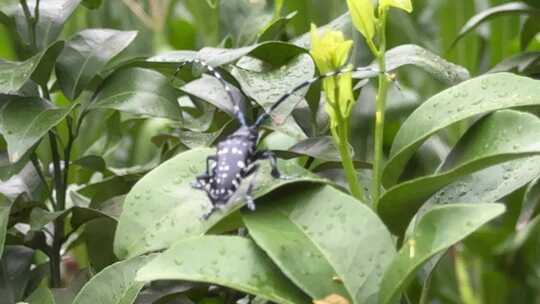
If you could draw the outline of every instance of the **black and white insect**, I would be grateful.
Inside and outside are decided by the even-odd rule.
[[[265,120],[270,117],[270,113],[291,96],[300,90],[323,78],[335,76],[348,72],[355,71],[374,70],[370,68],[361,68],[341,70],[331,72],[317,76],[297,86],[279,98],[270,108],[267,112],[263,112],[251,125],[247,123],[246,117],[235,100],[230,87],[218,71],[214,67],[201,60],[195,59],[182,63],[177,69],[175,75],[187,64],[199,64],[220,81],[233,104],[235,117],[240,124],[240,128],[217,144],[217,154],[207,157],[206,164],[206,172],[196,177],[196,181],[192,184],[194,188],[205,191],[212,205],[211,209],[203,215],[203,219],[207,219],[217,210],[224,208],[238,188],[243,180],[254,174],[259,168],[258,160],[270,160],[272,177],[277,178],[282,177],[277,165],[276,157],[272,151],[266,150],[256,150],[259,137],[259,129]],[[256,210],[252,192],[255,183],[252,179],[245,194],[246,205],[251,210]]]

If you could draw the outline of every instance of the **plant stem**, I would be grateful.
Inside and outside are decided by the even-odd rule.
[[[479,304],[472,288],[471,283],[469,279],[469,275],[467,271],[467,268],[465,260],[459,251],[454,246],[453,250],[454,264],[457,282],[459,292],[462,303],[467,304]]]
[[[363,190],[359,183],[357,175],[352,158],[350,154],[348,141],[347,136],[347,130],[342,130],[340,133],[338,130],[339,136],[339,140],[337,140],[337,143],[342,162],[343,167],[349,186],[352,195],[359,200],[363,202],[365,201],[365,198]]]
[[[51,287],[56,288],[60,287],[61,283],[61,276],[60,272],[61,266],[61,247],[64,236],[64,217],[58,217],[54,223],[54,235],[51,253],[50,255],[51,281]],[[49,139],[53,161],[55,188],[56,200],[55,211],[61,211],[65,209],[65,194],[62,177],[60,158],[56,138],[52,131],[49,131]]]
[[[378,78],[378,90],[376,100],[374,147],[374,153],[372,187],[372,197],[374,209],[376,210],[378,205],[380,196],[381,182],[383,159],[383,142],[384,130],[385,112],[388,84],[388,80],[386,76],[385,56],[386,44],[386,32],[385,34],[387,10],[383,10],[380,17],[379,31],[380,35],[380,44],[378,52],[376,54],[380,72]]]
[[[359,183],[357,173],[354,167],[354,164],[350,153],[348,137],[349,124],[346,118],[342,116],[342,112],[340,108],[339,97],[339,87],[336,79],[331,81],[336,81],[334,88],[335,88],[334,95],[336,103],[335,106],[335,110],[337,122],[336,128],[331,128],[334,139],[338,147],[343,168],[349,185],[349,189],[352,195],[360,201],[365,202],[365,196],[362,188]]]
[[[32,51],[36,51],[36,41],[35,32],[34,19],[31,14],[28,4],[26,0],[20,0],[20,3],[22,7],[24,13],[28,28],[31,41],[29,42],[31,43]]]

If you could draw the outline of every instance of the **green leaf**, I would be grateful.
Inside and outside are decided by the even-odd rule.
[[[399,235],[405,228],[407,224],[425,200],[438,190],[464,176],[484,168],[511,160],[540,154],[540,145],[535,139],[540,137],[540,119],[531,114],[508,110],[504,110],[493,113],[481,120],[471,127],[446,158],[435,174],[414,179],[397,185],[389,189],[381,198],[378,208],[380,216],[393,232]]]
[[[201,78],[193,80],[180,88],[180,90],[190,95],[201,99],[213,105],[223,111],[234,117],[234,102],[238,102],[238,100],[242,100],[242,95],[235,87],[229,84],[229,86],[232,91],[233,97],[239,98],[235,100],[230,100],[229,96],[225,90],[222,84],[219,80],[212,76],[204,74]]]
[[[52,43],[56,41],[62,30],[65,23],[79,5],[82,0],[48,0],[44,1],[39,1],[39,16],[35,31],[36,43],[37,48],[42,50],[49,46]],[[22,40],[26,45],[32,45],[31,31],[26,20],[22,7],[19,4],[13,12],[13,15],[16,19],[17,32]],[[31,15],[35,17],[34,15],[36,0],[29,0],[28,4]]]
[[[411,0],[381,0],[379,3],[379,7],[383,8],[384,9],[388,7],[393,7],[398,8],[404,10],[410,14],[413,10]]]
[[[535,63],[540,60],[540,51],[532,51],[530,52],[522,52],[518,54],[509,57],[505,59],[492,68],[489,72],[491,73],[500,72],[508,72],[515,71],[521,74],[529,74],[528,68],[534,67]]]
[[[67,41],[66,45],[60,56],[56,66],[56,73],[59,85],[65,96],[74,101],[84,89],[89,85],[92,80],[107,64],[112,59],[132,43],[138,32],[129,32],[105,29],[87,29],[80,32]]]
[[[0,289],[2,296],[2,300],[6,303],[17,303],[17,301],[23,299],[25,291],[29,283],[34,250],[23,246],[6,246],[6,247],[0,260]]]
[[[376,19],[374,13],[374,9],[373,4],[371,0],[347,0],[349,10],[353,23],[356,28],[364,37],[370,44],[373,39],[375,35],[375,27]]]
[[[278,303],[292,304],[309,302],[308,298],[296,288],[290,282],[253,242],[245,238],[226,236],[204,236],[180,241],[139,270],[136,280],[142,282],[147,282],[157,280],[177,280],[203,282],[221,285],[259,296],[268,300]]]
[[[303,53],[307,53],[307,50],[296,45],[284,42],[269,41],[249,46],[238,48],[230,49],[207,47],[202,48],[199,52],[185,51],[178,51],[168,52],[148,58],[144,63],[138,65],[145,67],[155,67],[153,68],[172,66],[173,73],[179,62],[183,62],[195,58],[206,61],[210,65],[214,67],[225,65],[234,62],[247,55],[254,57],[276,66],[282,65],[293,58]]]
[[[94,271],[99,272],[108,266],[117,261],[117,259],[113,251],[114,232],[115,232],[117,225],[116,221],[109,218],[104,217],[102,218],[97,218],[87,222],[84,228],[84,239],[86,243],[86,249],[88,256],[88,262]]]
[[[487,9],[477,14],[467,21],[467,22],[461,29],[458,35],[453,42],[451,47],[455,46],[463,37],[472,31],[484,22],[501,16],[516,15],[540,15],[540,10],[532,7],[524,3],[520,2],[511,2],[507,3]]]
[[[101,5],[103,1],[104,0],[82,0],[82,4],[86,7],[90,9],[98,9]]]
[[[525,50],[538,33],[540,33],[540,16],[532,16],[527,18],[522,27],[520,39],[521,50]]]
[[[11,95],[0,95],[0,132],[7,143],[10,162],[16,162],[51,129],[61,122],[71,111],[77,104],[73,104],[71,107],[63,108],[59,108],[45,100],[35,97],[23,97]]]
[[[29,304],[54,304],[56,303],[52,293],[51,290],[45,287],[39,287],[38,289],[34,290],[30,296],[25,299],[25,302]]]
[[[56,58],[60,53],[63,47],[63,42],[59,42],[52,45],[46,50],[40,52],[27,60],[20,62],[4,61],[0,59],[0,93],[11,94],[15,94],[28,82],[30,78],[41,84],[45,84],[48,80],[55,62]]]
[[[99,108],[112,109],[138,115],[167,118],[178,121],[181,117],[181,112],[177,100],[182,93],[171,86],[168,78],[159,73],[149,70],[137,68],[123,69],[115,73],[105,80],[103,85],[97,93],[89,109],[95,109]]]
[[[412,44],[408,44],[398,46],[387,51],[385,54],[386,67],[387,71],[392,71],[404,66],[411,65],[421,69],[433,76],[438,80],[449,85],[455,85],[470,78],[469,71],[465,68],[447,61],[439,56],[420,46]],[[377,77],[379,68],[376,62],[367,67],[373,69],[370,71],[353,72],[353,78],[362,79],[370,77]]]
[[[280,68],[273,68],[265,67],[261,61],[246,58],[238,62],[236,67],[232,70],[232,74],[240,84],[243,91],[260,105],[268,112],[271,106],[282,96],[300,84],[313,78],[315,71],[315,66],[310,56],[306,54],[297,57]],[[293,94],[285,103],[270,113],[274,121],[278,124],[282,124],[307,92],[307,87]]]
[[[139,292],[145,284],[135,281],[135,276],[138,270],[154,258],[154,256],[143,256],[116,263],[104,269],[87,282],[74,299],[73,304],[130,304],[134,302]]]
[[[236,197],[231,198],[231,203],[229,208],[214,215],[207,220],[201,220],[202,216],[211,205],[204,191],[196,191],[190,186],[194,179],[206,169],[206,157],[216,152],[214,149],[192,149],[177,156],[165,162],[142,178],[129,193],[126,199],[115,236],[115,253],[120,258],[131,257],[152,251],[167,248],[175,242],[188,237],[202,235],[220,220],[245,204],[241,196],[244,190],[241,186]],[[283,185],[301,181],[310,182],[325,182],[322,179],[295,164],[294,161],[279,161],[278,165],[284,175],[292,178],[285,180],[281,179],[275,180],[269,175],[270,169],[267,163],[263,163],[257,177],[254,198],[259,197]]]
[[[386,271],[381,286],[381,304],[394,303],[405,288],[419,267],[430,258],[465,238],[487,222],[505,212],[505,206],[501,204],[484,204],[455,204],[436,207],[424,215],[414,227],[414,231],[392,262]]]
[[[2,256],[5,241],[6,237],[9,219],[12,203],[2,194],[0,194],[0,256]]]
[[[258,37],[258,42],[268,41],[275,40],[279,40],[279,36],[285,31],[287,25],[297,14],[297,12],[292,12],[286,16],[277,18],[265,28],[261,32]]]
[[[540,177],[535,178],[528,186],[526,190],[518,220],[516,225],[517,229],[520,229],[530,221],[533,216],[537,213],[540,201]]]
[[[403,171],[406,164],[419,146],[428,138],[437,132],[458,122],[483,114],[502,109],[531,105],[540,105],[540,81],[505,73],[497,73],[478,77],[459,84],[434,96],[424,103],[415,111],[409,117],[402,125],[395,138],[391,149],[390,156],[383,173],[383,183],[386,187],[391,186],[396,182]]]
[[[377,303],[380,282],[384,271],[395,255],[394,242],[386,227],[370,209],[353,198],[329,186],[304,189],[296,194],[288,194],[277,199],[273,197],[268,198],[256,212],[244,214],[244,221],[253,239],[292,281],[314,299],[321,299],[331,294],[338,294],[349,299],[353,299],[352,303]]]

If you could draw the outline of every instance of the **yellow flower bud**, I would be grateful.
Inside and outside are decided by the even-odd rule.
[[[311,54],[321,74],[338,69],[344,65],[347,61],[353,44],[353,40],[346,40],[341,32],[337,31],[328,31],[323,33],[322,35],[318,33],[316,26],[312,23],[311,28]]]

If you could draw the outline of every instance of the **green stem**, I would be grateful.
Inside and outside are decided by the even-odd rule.
[[[50,258],[51,278],[51,287],[56,288],[60,287],[61,283],[61,276],[60,272],[61,266],[61,247],[64,236],[64,217],[58,217],[54,223],[54,235]],[[56,199],[55,211],[61,211],[65,209],[65,193],[62,178],[60,154],[59,155],[56,137],[51,130],[49,133],[49,140],[51,149],[54,171],[54,176]]]
[[[478,304],[480,303],[477,299],[472,288],[471,283],[469,279],[469,275],[467,271],[467,266],[465,260],[459,251],[454,246],[453,250],[454,260],[454,264],[457,282],[458,288],[460,295],[462,303],[467,304]]]
[[[35,168],[38,175],[38,176],[46,189],[47,194],[52,206],[53,206],[57,205],[52,195],[52,191],[51,191],[43,173],[40,166],[39,161],[35,152],[33,152],[30,157],[32,163]]]
[[[380,45],[378,53],[376,54],[380,72],[378,78],[378,91],[376,101],[374,145],[374,153],[372,187],[372,196],[374,208],[376,210],[379,202],[381,186],[381,181],[383,161],[383,143],[386,100],[388,87],[388,80],[386,76],[385,56],[386,44],[386,35],[385,31],[386,25],[386,10],[384,10],[380,17],[379,31],[380,35]]]
[[[347,138],[347,134],[346,130],[337,131],[339,139],[335,138],[341,158],[342,164],[349,186],[352,195],[359,200],[363,202],[365,201],[365,196],[362,188],[359,183],[358,178],[350,152],[349,145]],[[342,129],[343,127],[337,127]]]
[[[31,14],[28,4],[26,0],[20,0],[20,3],[23,9],[28,28],[31,41],[30,41],[32,49],[34,52],[36,49],[36,42],[35,44],[36,39],[35,34],[34,19]]]
[[[342,164],[349,186],[351,194],[360,201],[365,202],[365,196],[362,188],[359,183],[357,173],[354,167],[354,164],[350,153],[348,137],[349,127],[348,118],[343,117],[339,101],[340,98],[339,93],[339,87],[336,80],[334,95],[336,103],[335,104],[335,110],[337,122],[337,129],[332,128],[332,133],[340,154]]]

